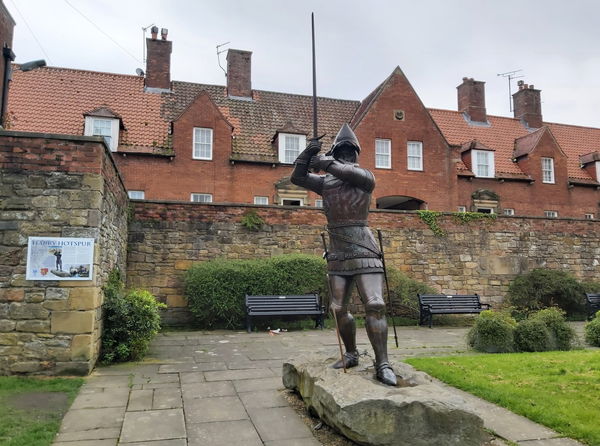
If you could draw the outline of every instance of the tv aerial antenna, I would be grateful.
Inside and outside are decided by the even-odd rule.
[[[219,45],[216,45],[217,56],[218,62],[219,67],[222,69],[225,74],[226,78],[227,76],[227,72],[223,67],[220,62],[220,54],[226,52],[226,49],[222,49],[221,51],[221,47],[223,47],[231,43],[229,41]]]
[[[146,37],[146,33],[148,29],[155,25],[154,23],[153,23],[149,25],[141,28],[143,33],[142,36],[143,60],[143,63],[146,63],[146,43],[145,39]]]
[[[513,111],[512,98],[512,94],[511,81],[514,79],[520,78],[524,77],[524,75],[520,73],[524,70],[521,69],[517,69],[519,70],[508,71],[510,72],[501,73],[497,74],[497,76],[501,76],[508,79],[509,104],[509,111],[511,112]]]

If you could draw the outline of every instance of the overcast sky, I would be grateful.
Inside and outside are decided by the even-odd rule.
[[[16,22],[13,48],[19,63],[45,57],[49,65],[134,75],[136,67],[146,68],[142,62],[143,27],[153,24],[168,29],[173,45],[171,72],[173,80],[225,85],[225,76],[217,64],[216,45],[231,41],[227,47],[252,51],[252,87],[258,89],[311,95],[310,12],[315,11],[316,31],[318,91],[319,96],[361,100],[399,65],[426,106],[432,108],[457,109],[456,87],[465,75],[486,82],[486,102],[488,114],[510,116],[507,80],[497,74],[522,68],[523,80],[542,90],[542,113],[545,121],[600,127],[600,0],[419,0],[415,1],[263,0],[52,0],[3,0]]]

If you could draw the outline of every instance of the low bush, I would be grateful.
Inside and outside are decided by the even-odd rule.
[[[393,310],[391,314],[409,316],[414,318],[418,318],[419,312],[418,294],[435,294],[438,292],[428,285],[411,278],[399,270],[394,268],[386,268],[388,279]]]
[[[185,273],[185,293],[188,299],[188,306],[202,328],[241,328],[245,320],[245,309],[244,300],[246,294],[253,295],[299,294],[316,293],[320,295],[323,304],[327,305],[326,263],[321,257],[296,254],[272,257],[267,259],[243,260],[214,260],[195,264]]]
[[[102,343],[100,357],[101,362],[106,363],[120,362],[141,359],[147,351],[150,341],[158,332],[160,328],[160,318],[159,309],[167,307],[163,304],[159,303],[152,294],[144,290],[125,290],[117,269],[110,273],[108,282],[104,288],[103,323]]]
[[[551,350],[551,334],[546,325],[542,320],[532,319],[528,319],[518,323],[514,333],[515,349],[522,352],[538,352]]]
[[[549,350],[569,350],[571,349],[576,338],[576,334],[573,328],[565,321],[565,312],[560,309],[555,307],[551,307],[539,311],[529,316],[533,320],[540,321],[544,323],[550,334],[549,345]]]
[[[585,335],[585,339],[588,344],[598,347],[600,347],[600,312],[598,312],[593,320],[587,323],[586,324],[584,329]]]
[[[559,307],[570,315],[584,312],[584,295],[585,289],[582,283],[568,273],[563,271],[544,269],[535,269],[529,273],[518,277],[510,284],[507,296],[507,301],[517,312],[525,315],[547,307]]]
[[[517,323],[511,316],[505,313],[485,310],[477,318],[474,325],[468,333],[467,338],[468,344],[476,350],[489,353],[497,353],[510,352],[514,351],[514,333]]]

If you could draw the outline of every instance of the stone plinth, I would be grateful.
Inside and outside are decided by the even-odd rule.
[[[341,370],[334,370],[329,366],[336,360],[322,356],[312,356],[291,360],[283,364],[283,382],[286,388],[298,391],[311,412],[315,413],[327,424],[358,444],[378,446],[405,446],[454,445],[459,446],[480,445],[484,440],[483,420],[471,409],[463,399],[434,383],[428,375],[416,371],[408,365],[402,363],[393,365],[400,382],[399,387],[391,387],[380,384],[374,378],[373,367],[358,366],[345,373]]]

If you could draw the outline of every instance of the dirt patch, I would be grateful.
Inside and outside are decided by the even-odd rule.
[[[69,406],[69,398],[67,394],[62,392],[26,392],[12,395],[6,399],[6,403],[13,408],[25,411],[39,417],[51,417],[62,416],[67,410]]]

